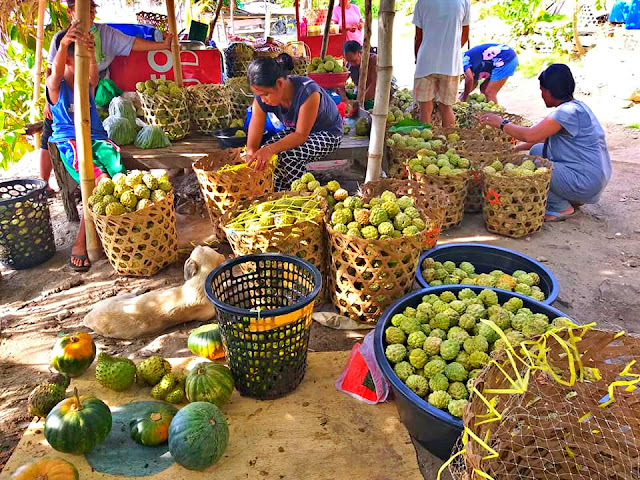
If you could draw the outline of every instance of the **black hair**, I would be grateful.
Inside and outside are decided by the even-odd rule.
[[[575,80],[569,67],[565,64],[552,64],[543,71],[538,78],[540,83],[540,86],[550,91],[551,95],[557,100],[568,101],[573,99],[573,95],[575,88]]]
[[[275,59],[268,57],[261,57],[253,60],[249,66],[247,74],[249,86],[270,87],[274,87],[278,79],[287,77],[294,68],[293,58],[286,53],[282,53]]]
[[[485,72],[491,74],[494,68],[493,61],[482,61],[479,65],[474,68],[472,68],[472,71],[474,75],[474,80],[478,80],[480,74]]]
[[[67,29],[65,29],[60,32],[57,36],[55,42],[56,50],[59,50],[63,37],[67,34]],[[75,52],[75,42],[71,42],[68,47],[67,50],[67,55],[69,56],[73,56]]]
[[[347,53],[357,54],[356,53],[362,52],[363,48],[361,44],[358,42],[354,40],[349,40],[343,44],[343,52],[346,56]]]

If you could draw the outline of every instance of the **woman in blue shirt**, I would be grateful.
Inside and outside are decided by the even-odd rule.
[[[480,80],[484,80],[479,90],[486,96],[487,101],[491,101],[497,104],[497,93],[504,85],[509,77],[514,74],[518,64],[518,58],[516,52],[507,45],[494,43],[486,43],[472,48],[463,54],[463,67],[465,78],[465,86],[464,91],[460,96],[460,100],[465,101],[469,95],[477,86]]]
[[[250,123],[248,128],[247,149],[247,163],[260,171],[267,167],[270,157],[274,154],[279,155],[279,163],[274,178],[276,191],[287,190],[293,181],[304,174],[308,163],[319,160],[336,150],[340,144],[343,132],[342,119],[334,102],[327,92],[311,79],[303,76],[287,75],[293,68],[293,60],[288,54],[281,54],[277,59],[261,58],[254,60],[250,65],[248,71],[248,82],[255,95]],[[261,142],[268,113],[274,113],[284,125],[285,129],[272,137],[261,147]]]
[[[518,140],[526,142],[515,147],[516,151],[530,149],[531,154],[545,157],[553,161],[554,165],[546,212],[545,221],[559,221],[571,216],[579,205],[596,203],[609,180],[612,172],[611,161],[602,127],[589,107],[582,102],[574,99],[575,82],[569,67],[563,64],[552,64],[539,77],[541,94],[546,106],[555,109],[550,115],[533,127],[524,127],[513,124],[497,115],[488,113],[482,114],[480,118],[483,123],[502,130]]]

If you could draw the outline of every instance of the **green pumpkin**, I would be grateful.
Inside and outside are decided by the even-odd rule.
[[[44,431],[44,435],[52,448],[61,452],[79,454],[89,451],[106,439],[112,429],[112,417],[109,407],[98,398],[78,395],[77,389],[74,389],[74,396],[60,402],[46,417]]]
[[[53,349],[51,359],[51,366],[61,373],[73,377],[79,376],[87,370],[95,358],[96,354],[96,346],[90,334],[83,332],[78,332],[73,334],[62,336],[57,342]]]
[[[229,369],[223,365],[211,362],[201,362],[194,367],[189,373],[186,378],[185,391],[187,398],[190,402],[210,402],[220,407],[228,401],[233,391],[234,387],[233,377]]]
[[[131,420],[130,425],[130,433],[133,440],[140,445],[151,446],[159,445],[167,442],[171,422],[178,410],[171,405],[164,403],[156,402],[147,409],[144,414]]]
[[[216,360],[225,356],[220,329],[218,324],[207,324],[194,329],[188,337],[188,348],[193,354],[211,360]]]
[[[222,457],[228,443],[229,431],[224,415],[217,406],[208,402],[195,402],[185,406],[174,416],[169,429],[169,450],[174,460],[183,467],[193,470],[202,470],[212,465]]]

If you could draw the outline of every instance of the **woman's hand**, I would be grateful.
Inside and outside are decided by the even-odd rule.
[[[70,44],[75,42],[79,39],[83,38],[84,33],[77,29],[78,23],[74,21],[67,30],[60,43],[61,47],[68,48]]]
[[[251,166],[253,165],[254,170],[263,171],[268,165],[273,153],[271,146],[267,145],[260,148],[257,152],[253,153],[247,152],[247,165]]]
[[[482,113],[479,117],[480,122],[484,124],[488,125],[494,128],[499,128],[503,120],[499,115],[492,113]]]
[[[162,46],[163,47],[170,50],[171,48],[172,41],[174,36],[172,33],[166,33],[164,38],[162,42],[160,42]]]
[[[364,26],[364,22],[362,18],[360,18],[359,23],[358,21],[357,28],[358,30],[362,30]]]

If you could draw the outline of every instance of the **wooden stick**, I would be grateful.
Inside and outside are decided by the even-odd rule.
[[[380,178],[382,170],[382,163],[384,148],[384,140],[387,116],[389,106],[391,82],[393,68],[392,61],[392,46],[393,24],[395,13],[395,0],[380,0],[380,6],[378,24],[379,51],[378,58],[378,70],[370,139],[366,177],[366,183]]]
[[[169,31],[174,35],[171,46],[171,50],[173,61],[174,80],[178,87],[183,87],[183,82],[181,66],[179,45],[174,0],[166,0]]]
[[[324,33],[321,50],[321,58],[324,59],[327,51],[330,32],[331,19],[334,6],[335,0],[329,0],[329,5],[328,7],[326,21],[325,19]]]
[[[74,101],[74,119],[76,142],[77,146],[76,151],[78,158],[80,183],[85,224],[87,253],[90,261],[95,261],[100,257],[102,252],[101,245],[94,227],[93,218],[90,212],[88,200],[95,186],[95,181],[92,157],[91,123],[90,114],[89,84],[90,54],[84,44],[76,41],[75,46]],[[88,32],[91,26],[90,13],[90,0],[78,0],[75,5],[76,17],[79,23],[78,30]]]
[[[225,0],[218,0],[218,1],[215,13],[213,20],[210,24],[210,30],[208,38],[208,40],[212,40],[210,39],[213,38],[215,26],[220,16],[221,8],[222,10],[223,2]],[[223,28],[224,30],[224,25]]]
[[[230,33],[233,35],[235,35],[234,14],[235,6],[236,5],[235,0],[230,0]]]
[[[362,58],[360,68],[360,73],[358,87],[357,100],[360,105],[364,105],[367,88],[368,72],[370,55],[371,39],[372,17],[372,0],[365,0],[365,13],[364,36],[364,41],[362,53]]]
[[[35,107],[41,95],[42,58],[43,41],[44,33],[44,20],[46,5],[46,0],[39,0],[38,7],[38,18],[36,38],[36,54],[34,70],[34,83],[33,96],[34,108],[32,112],[32,117],[35,117]],[[36,146],[39,146],[41,134],[37,132],[34,139]]]

